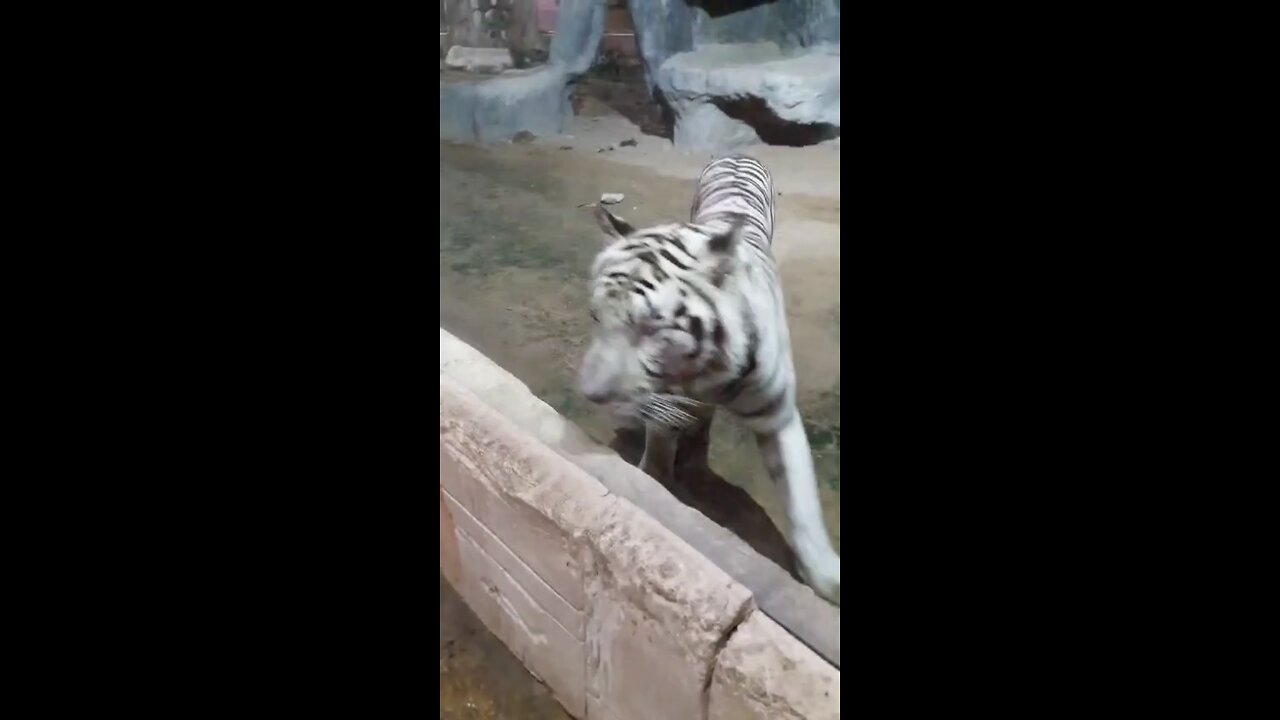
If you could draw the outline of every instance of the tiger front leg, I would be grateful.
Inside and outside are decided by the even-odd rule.
[[[767,470],[783,501],[789,524],[789,542],[798,559],[801,575],[817,594],[835,604],[840,605],[840,558],[832,546],[824,521],[810,449],[799,412],[793,409],[788,422],[775,432],[757,434],[756,439]]]
[[[695,417],[694,423],[688,428],[683,431],[679,439],[679,449],[677,455],[677,461],[681,467],[690,467],[704,469],[709,467],[708,459],[710,440],[710,432],[716,409],[716,405],[708,404],[703,404],[692,410],[691,414]]]
[[[643,454],[638,466],[643,472],[660,481],[665,482],[670,481],[674,474],[674,464],[678,443],[679,433],[672,429],[653,423],[645,423],[645,446]]]

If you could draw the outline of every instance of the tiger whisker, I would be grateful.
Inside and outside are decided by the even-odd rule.
[[[683,405],[693,407],[698,407],[704,405],[702,402],[686,396],[662,393],[664,394],[654,394],[653,397],[659,398],[663,401],[671,403],[675,405]]]
[[[696,401],[679,396],[660,394],[652,394],[646,398],[646,402],[640,406],[641,415],[653,421],[678,430],[689,425],[697,418],[679,406],[701,405]]]

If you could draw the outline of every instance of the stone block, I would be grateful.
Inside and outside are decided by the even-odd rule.
[[[546,684],[561,705],[574,717],[585,717],[585,644],[565,630],[523,587],[464,530],[458,529],[457,542],[463,575],[459,584],[450,581],[468,606],[491,632],[500,639],[532,674]]]
[[[440,560],[441,573],[445,576],[448,581],[456,587],[462,579],[461,563],[457,546],[456,534],[452,515],[446,506],[443,487],[441,487],[440,494],[439,526]]]
[[[576,607],[554,589],[512,551],[504,541],[482,524],[446,492],[443,496],[453,523],[459,532],[465,535],[519,584],[521,588],[563,628],[578,641],[584,640],[584,618],[581,606]],[[576,567],[579,559],[561,555],[566,567]],[[579,576],[576,584],[567,584],[566,589],[575,590],[582,585]],[[499,533],[505,529],[498,527]]]
[[[755,608],[750,591],[634,504],[608,491],[595,479],[525,432],[443,373],[440,380],[442,527],[453,527],[453,543],[442,539],[442,568],[448,553],[457,553],[458,591],[481,619],[537,676],[545,680],[572,715],[627,720],[703,717],[718,652],[740,623]]]
[[[772,720],[776,718],[803,718],[807,720],[838,720],[840,716],[840,672],[763,613],[755,612],[739,625],[719,655],[709,690],[708,720]]]
[[[629,502],[618,500],[601,519],[598,528],[591,532],[592,569],[587,577],[588,613],[587,690],[588,717],[614,717],[625,720],[702,717],[706,706],[705,692],[719,649],[743,618],[755,609],[749,591]]]
[[[496,414],[468,392],[442,377],[440,407],[440,479],[446,507],[451,499],[469,512],[469,517],[453,517],[453,524],[466,528],[470,518],[489,529],[516,561],[524,565],[572,608],[580,611],[584,606],[583,580],[575,535],[592,516],[591,498],[604,496],[603,488],[572,466],[568,467],[582,476],[568,479],[559,476],[566,470],[561,460],[534,439],[505,422],[495,427],[490,417]],[[539,486],[550,478],[556,481],[539,490]]]

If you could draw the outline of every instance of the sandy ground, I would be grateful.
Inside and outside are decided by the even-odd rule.
[[[441,324],[497,361],[530,386],[533,392],[579,423],[601,443],[613,441],[612,426],[578,397],[573,375],[590,329],[584,306],[588,268],[601,243],[589,210],[576,206],[596,200],[602,192],[621,192],[626,198],[614,210],[639,226],[687,218],[694,182],[707,159],[673,151],[667,141],[642,135],[624,117],[583,114],[566,136],[485,147],[441,144]],[[801,411],[809,425],[825,501],[829,529],[838,545],[840,341],[838,153],[822,146],[802,149],[765,147],[751,151],[770,166],[779,193],[774,251],[782,274],[799,384]],[[731,482],[745,488],[781,528],[786,521],[749,436],[731,419],[716,422],[711,467]],[[636,147],[618,145],[634,137]],[[801,192],[822,187],[824,194]],[[597,152],[612,143],[614,151]]]
[[[533,139],[532,145],[550,147],[571,146],[578,152],[597,153],[602,148],[612,148],[602,153],[610,162],[646,168],[668,178],[693,180],[712,157],[708,154],[684,152],[676,149],[668,139],[644,134],[635,123],[620,115],[606,103],[592,98],[585,98],[569,131],[563,136]],[[819,145],[801,148],[760,145],[743,151],[763,162],[773,174],[776,188],[782,195],[778,202],[780,209],[788,193],[835,200],[834,217],[827,215],[819,219],[838,225],[840,190],[840,139]],[[625,140],[635,140],[636,146],[619,146]]]

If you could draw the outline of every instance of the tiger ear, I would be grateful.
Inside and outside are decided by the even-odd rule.
[[[735,213],[730,217],[727,225],[719,232],[709,238],[707,245],[708,249],[712,254],[733,257],[736,253],[737,248],[742,238],[746,222],[745,215]]]
[[[634,232],[634,228],[623,219],[614,215],[601,205],[596,205],[594,215],[604,235],[606,244],[619,240]]]
[[[742,240],[745,224],[745,216],[738,214],[734,214],[720,231],[710,237],[707,244],[709,255],[710,265],[709,270],[712,283],[717,287],[721,287],[725,279],[733,273],[737,267],[737,250]]]

